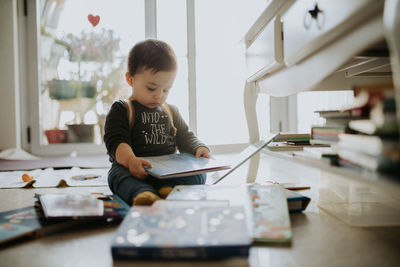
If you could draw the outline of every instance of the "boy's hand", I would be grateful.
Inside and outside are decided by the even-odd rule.
[[[128,165],[129,172],[135,177],[139,179],[144,179],[149,174],[145,171],[144,166],[151,168],[153,168],[152,167],[151,163],[141,158],[139,158],[134,156],[129,158]]]
[[[210,158],[211,154],[210,156],[210,151],[205,147],[198,147],[196,150],[196,158],[201,157]]]

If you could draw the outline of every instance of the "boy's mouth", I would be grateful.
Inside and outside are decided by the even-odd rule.
[[[151,107],[156,107],[160,105],[161,104],[157,102],[154,102],[149,104]]]

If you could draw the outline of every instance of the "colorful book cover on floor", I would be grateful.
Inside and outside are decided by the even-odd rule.
[[[189,207],[183,203],[182,207],[175,201],[174,206],[158,205],[148,207],[140,206],[132,207],[115,234],[111,248],[113,260],[145,259],[152,260],[197,260],[220,259],[235,257],[248,257],[251,243],[251,237],[247,230],[246,217],[243,207]]]
[[[288,206],[284,189],[281,185],[274,184],[258,185],[260,184],[242,185],[236,185],[227,186],[209,185],[186,185],[175,186],[171,193],[168,195],[167,200],[196,200],[200,201],[211,200],[228,200],[231,205],[243,205],[248,218],[250,231],[254,242],[259,243],[284,244],[290,244],[291,238],[291,233],[290,220],[288,212]]]
[[[286,199],[285,190],[282,186],[274,184],[270,185],[266,185],[252,184],[247,187],[252,206],[253,228],[253,239],[255,243],[290,244],[292,237],[292,233],[288,209],[288,205]]]
[[[55,169],[51,168],[43,169],[38,169],[26,171],[10,171],[0,172],[0,188],[45,188],[69,186],[77,187],[100,186],[108,186],[107,177],[107,173],[109,169],[101,168],[103,169],[84,169],[76,167],[69,169]],[[24,181],[22,177],[25,173],[34,178],[31,180]]]
[[[297,192],[291,190],[287,190],[287,188],[285,191],[287,199],[288,208],[290,213],[298,213],[304,211],[307,207],[311,200],[311,199]]]
[[[47,219],[81,219],[79,220],[88,219],[122,219],[131,207],[128,205],[116,195],[99,195],[93,194],[89,195],[69,194],[43,194],[36,196],[43,210],[44,214]]]
[[[222,163],[217,160],[213,158],[202,158],[204,157],[197,158],[193,155],[186,153],[179,153],[175,154],[172,154],[160,156],[148,157],[143,158],[148,161],[152,164],[152,168],[146,168],[146,171],[151,175],[157,178],[162,178],[160,179],[178,177],[191,175],[215,171],[225,170],[230,168],[230,165]]]
[[[52,222],[45,219],[43,213],[41,209],[35,206],[31,206],[23,208],[16,209],[0,213],[0,244],[4,244],[9,242],[15,240],[25,237],[30,237],[34,238],[63,230],[74,226],[79,223],[76,221],[54,221]]]

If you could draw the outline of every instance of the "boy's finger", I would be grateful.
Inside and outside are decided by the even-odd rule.
[[[142,160],[142,166],[145,166],[149,168],[152,168],[152,166],[150,162],[145,160]]]

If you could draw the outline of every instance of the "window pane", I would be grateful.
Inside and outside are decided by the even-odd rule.
[[[162,40],[171,45],[175,52],[178,60],[178,72],[173,87],[170,92],[167,102],[177,106],[181,114],[187,123],[189,123],[188,94],[188,70],[187,47],[187,30],[186,7],[186,0],[159,0],[157,3],[157,38]],[[173,15],[171,15],[171,10],[174,10]]]
[[[314,111],[321,110],[331,110],[340,109],[345,107],[352,103],[354,99],[353,91],[350,90],[346,91],[317,91],[305,92],[297,94],[297,102],[298,132],[306,133],[311,131],[311,126],[316,125],[320,125],[324,123],[324,119],[319,117],[318,113],[314,113]]]
[[[248,134],[244,111],[243,96],[246,77],[245,48],[241,40],[249,28],[266,6],[266,0],[249,1],[243,0],[237,1],[221,0],[217,1],[209,0],[195,1],[196,21],[196,55],[198,110],[198,136],[209,145],[220,144],[228,144],[248,142]]]
[[[40,102],[40,122],[42,134],[47,130],[47,138],[44,134],[41,143],[66,142],[88,142],[101,143],[104,119],[113,101],[117,98],[126,98],[131,92],[125,81],[124,74],[126,70],[126,57],[131,47],[137,42],[144,39],[144,0],[88,0],[84,1],[76,0],[53,1],[41,0],[40,59],[40,79],[41,83]],[[68,138],[64,139],[66,133]]]

